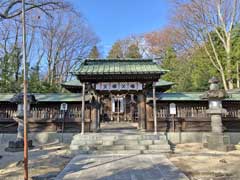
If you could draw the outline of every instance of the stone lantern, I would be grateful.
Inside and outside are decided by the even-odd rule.
[[[6,151],[16,152],[19,151],[23,151],[24,143],[23,136],[24,138],[24,116],[23,107],[24,109],[23,101],[24,95],[23,93],[19,93],[15,95],[10,99],[11,104],[12,103],[16,103],[17,105],[17,111],[13,118],[18,124],[17,132],[17,136],[16,141],[10,141],[7,148],[6,147]],[[30,109],[30,105],[37,102],[34,95],[32,94],[28,94],[27,96],[28,102],[28,106],[27,113],[28,117],[31,117]],[[32,142],[32,140],[29,140],[28,143],[29,148],[31,148],[33,147]]]
[[[212,77],[209,81],[210,87],[208,91],[203,94],[202,99],[207,99],[209,103],[209,108],[206,112],[210,115],[211,123],[211,134],[207,136],[206,141],[204,144],[205,147],[213,150],[226,151],[231,150],[233,146],[231,145],[230,144],[230,137],[226,135],[225,136],[223,132],[222,115],[223,115],[227,113],[227,109],[222,108],[222,101],[226,96],[226,92],[223,90],[219,88],[219,81],[216,77]]]

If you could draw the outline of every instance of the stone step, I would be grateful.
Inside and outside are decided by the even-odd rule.
[[[121,139],[117,140],[113,143],[116,145],[138,145],[139,143],[139,141],[137,140],[130,140],[124,139]]]
[[[142,136],[140,135],[119,135],[118,138],[118,140],[136,140],[141,139]]]
[[[103,141],[101,140],[95,140],[97,141],[91,140],[73,140],[71,144],[76,145],[102,145],[103,143]]]
[[[146,150],[147,148],[147,146],[141,145],[126,145],[125,148],[127,150]]]
[[[150,150],[166,150],[170,149],[170,146],[165,144],[166,145],[155,144],[153,145],[149,145],[148,148]]]
[[[159,139],[161,140],[153,140],[153,144],[168,144],[168,141],[164,139]]]
[[[153,144],[153,140],[139,140],[139,144],[142,145],[152,145]]]
[[[98,146],[97,149],[100,150],[125,150],[125,145],[115,145],[111,146]]]
[[[97,148],[97,146],[82,145],[72,145],[71,143],[70,148],[70,150],[74,150],[72,151],[77,150],[81,150],[85,151],[96,150]]]
[[[171,152],[170,148],[169,150],[165,149],[163,150],[143,150],[142,153],[145,154],[157,154],[166,153],[170,153]]]
[[[113,146],[114,145],[114,141],[112,140],[106,140],[102,142],[102,145],[105,146]]]
[[[121,154],[142,154],[142,151],[140,150],[116,150],[112,151],[104,150],[100,150],[96,151],[92,151],[91,153],[94,154],[115,154],[113,155],[118,154],[120,155]]]
[[[91,134],[84,135],[78,134],[74,136],[73,139],[74,140],[84,140],[82,141],[87,140],[93,141],[94,140],[115,140],[119,137],[116,135],[111,135],[113,136],[105,135],[99,135],[101,134],[93,135],[89,135]]]

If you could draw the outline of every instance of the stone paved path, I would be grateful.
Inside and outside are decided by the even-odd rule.
[[[58,180],[106,180],[188,180],[188,178],[182,173],[163,155],[146,155],[138,154],[136,155],[79,155],[73,158],[70,162],[64,169],[56,178]]]

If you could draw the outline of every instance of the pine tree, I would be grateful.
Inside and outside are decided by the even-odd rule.
[[[97,46],[93,46],[93,47],[90,52],[88,57],[92,59],[96,59],[100,57],[100,54],[98,49]]]
[[[131,44],[128,48],[126,54],[126,58],[142,58],[142,54],[141,56],[139,48],[136,44]]]

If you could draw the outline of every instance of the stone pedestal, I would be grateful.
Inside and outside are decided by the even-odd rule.
[[[206,142],[204,143],[204,147],[205,147],[212,150],[221,151],[225,151],[223,152],[229,151],[234,149],[234,146],[230,144],[230,137],[226,135],[223,134],[222,115],[227,113],[226,109],[224,109],[220,107],[216,108],[212,108],[207,110],[207,113],[210,114],[211,118],[211,121],[212,133],[206,137]]]
[[[97,132],[98,128],[98,113],[96,104],[95,103],[92,107],[91,112],[91,129],[89,129],[93,132]]]
[[[9,141],[8,146],[5,150],[5,151],[12,152],[19,152],[24,150],[24,139],[23,141],[24,135],[24,130],[23,119],[16,117],[14,118],[17,123],[18,121],[17,135],[17,137],[16,141]],[[28,140],[28,145],[29,149],[32,149],[34,147],[32,143],[32,140]]]
[[[19,93],[15,95],[10,99],[10,102],[18,104],[17,105],[17,112],[14,116],[14,120],[18,123],[17,133],[17,137],[16,141],[10,141],[7,148],[4,150],[12,152],[24,151],[24,103],[23,101],[24,97],[24,93]],[[30,105],[31,103],[35,103],[37,102],[34,95],[32,94],[27,94],[27,101],[28,99],[27,106],[27,117],[31,117],[30,109]],[[28,147],[29,149],[33,148],[32,141],[33,140],[28,140]],[[25,130],[28,131],[28,129]]]
[[[140,129],[144,131],[146,130],[146,107],[145,105],[146,99],[144,95],[145,94],[139,94],[138,97],[138,113],[139,125],[139,129]]]
[[[8,146],[5,150],[5,151],[12,152],[19,152],[24,150],[24,142],[22,138],[21,140],[11,141],[10,140]],[[33,143],[32,145],[32,140],[28,140],[28,148],[30,149],[34,148]]]
[[[206,142],[204,142],[204,146],[212,150],[223,151],[228,151],[233,149],[233,145],[230,145],[230,137],[223,134],[222,115],[227,113],[226,109],[222,108],[222,101],[226,96],[227,95],[225,91],[221,89],[220,90],[219,81],[216,77],[212,77],[209,81],[210,85],[209,90],[202,95],[201,98],[203,99],[207,99],[209,103],[209,108],[206,112],[210,115],[211,119],[211,125],[212,133],[208,136],[207,137]]]
[[[212,150],[221,151],[227,152],[228,151],[234,150],[234,146],[230,144],[230,137],[226,135],[225,135],[222,133],[213,133],[209,135],[206,138],[206,142],[203,144],[204,146],[205,147]]]
[[[222,134],[223,130],[222,119],[222,114],[226,114],[227,113],[226,109],[220,108],[213,108],[209,109],[206,111],[208,115],[209,113],[211,117],[211,123],[212,133],[215,133]]]

